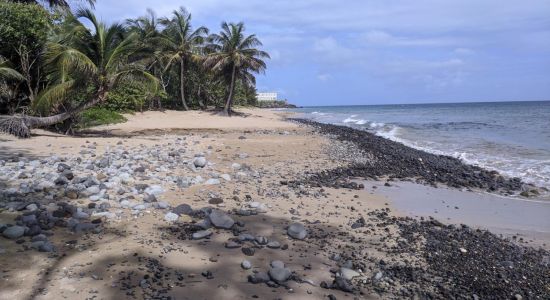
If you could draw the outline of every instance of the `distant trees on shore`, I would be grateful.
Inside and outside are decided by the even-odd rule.
[[[208,105],[223,108],[223,112],[229,116],[233,104],[252,105],[256,103],[255,74],[264,72],[266,68],[265,59],[269,58],[268,53],[257,48],[263,45],[254,34],[246,35],[244,23],[222,23],[221,32],[211,34],[206,27],[193,27],[191,15],[182,6],[169,16],[159,19],[151,9],[145,15],[118,23],[107,24],[99,22],[91,9],[80,9],[73,13],[68,9],[69,1],[48,1],[49,9],[30,1],[0,2],[0,114],[0,130],[22,137],[28,137],[32,128],[56,125],[60,129],[69,132],[81,112],[93,106],[98,106],[113,110],[141,110],[144,106],[158,109],[167,107],[177,109],[204,108]],[[84,1],[91,5],[96,1]]]

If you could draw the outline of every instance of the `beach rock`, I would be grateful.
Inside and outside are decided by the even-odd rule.
[[[242,253],[248,256],[254,256],[255,252],[255,249],[253,248],[248,247],[244,247],[242,248],[241,249]]]
[[[231,241],[226,242],[225,244],[225,248],[232,249],[240,248],[241,246],[242,245],[234,241],[229,240]]]
[[[145,193],[150,195],[157,196],[163,193],[164,191],[164,189],[159,185],[154,185],[147,187],[144,191]]]
[[[284,268],[285,266],[284,262],[283,262],[279,260],[273,260],[275,261],[271,261],[270,266],[273,268]]]
[[[246,270],[250,269],[252,266],[252,264],[247,260],[243,260],[241,263],[241,267]]]
[[[159,201],[160,202],[155,202],[153,203],[153,207],[157,209],[166,209],[170,206],[169,205],[167,202]]]
[[[353,278],[361,276],[361,274],[351,269],[342,267],[340,270],[340,276],[347,280],[352,280]]]
[[[289,279],[292,273],[288,268],[281,268],[277,267],[275,268],[271,268],[268,273],[271,279],[274,281],[278,283],[283,283]]]
[[[342,277],[336,277],[333,283],[333,284],[332,288],[340,290],[346,292],[350,292],[350,293],[354,291],[354,288],[350,281],[345,279]]]
[[[34,211],[38,209],[38,205],[34,204],[36,203],[32,203],[28,205],[25,208],[29,211]]]
[[[268,243],[268,239],[266,237],[262,236],[257,236],[256,238],[255,236],[255,241],[260,245],[266,245]]]
[[[54,247],[50,242],[46,241],[36,241],[32,243],[31,243],[30,247],[39,251],[40,252],[52,252],[54,251]]]
[[[212,211],[209,215],[209,219],[213,226],[217,228],[228,229],[230,229],[234,224],[235,223],[233,219],[223,212],[219,210],[212,210]]]
[[[271,241],[265,245],[269,248],[274,249],[278,249],[282,246],[281,245],[278,241]]]
[[[172,212],[179,215],[191,215],[193,212],[193,210],[190,205],[186,204],[181,204],[172,209]]]
[[[220,204],[224,202],[223,199],[219,198],[212,198],[208,200],[208,203],[214,205]]]
[[[193,161],[193,165],[198,168],[202,168],[206,166],[207,162],[206,158],[204,157],[195,157]]]
[[[254,284],[265,283],[269,281],[270,280],[270,276],[266,273],[264,272],[259,272],[248,276],[248,280],[249,282]]]
[[[149,203],[157,202],[156,196],[153,194],[146,194],[144,198],[143,199],[144,202]]]
[[[294,223],[290,225],[287,230],[288,235],[296,239],[301,240],[305,239],[307,235],[307,231],[305,227],[302,224],[298,223]]]
[[[8,227],[2,232],[3,236],[10,239],[17,239],[21,237],[25,234],[26,227],[14,225],[15,226]]]
[[[221,181],[219,179],[215,178],[212,178],[208,179],[205,183],[205,185],[216,185],[221,183]]]
[[[220,177],[221,178],[227,181],[231,181],[231,176],[228,174],[221,174]]]
[[[192,238],[196,240],[205,238],[210,236],[214,233],[209,229],[205,230],[198,231],[192,234]]]
[[[174,222],[178,220],[179,216],[179,215],[172,212],[169,212],[164,215],[164,220],[168,222]]]

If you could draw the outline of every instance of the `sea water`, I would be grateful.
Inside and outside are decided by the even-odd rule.
[[[519,177],[526,182],[550,188],[550,101],[530,101],[528,102],[494,102],[470,103],[380,105],[307,107],[294,110],[299,113],[301,117],[325,123],[344,125],[369,131],[378,135],[430,153],[452,156],[460,159],[467,163],[494,170],[511,177]]]

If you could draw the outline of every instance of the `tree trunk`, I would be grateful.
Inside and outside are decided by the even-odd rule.
[[[185,62],[183,56],[180,60],[180,90],[181,98],[184,109],[185,111],[186,109],[187,112],[188,108],[185,97],[185,81],[184,83],[185,75]]]
[[[232,70],[231,80],[228,98],[225,105],[224,110],[224,114],[228,116],[231,114],[231,108],[233,99],[234,87],[235,87],[236,67],[234,64]]]
[[[0,118],[0,131],[15,135],[19,137],[27,138],[30,137],[30,130],[33,128],[47,127],[62,122],[79,113],[104,101],[106,98],[107,92],[103,89],[101,89],[92,100],[83,103],[71,110],[55,115],[47,117],[21,116],[9,116]]]

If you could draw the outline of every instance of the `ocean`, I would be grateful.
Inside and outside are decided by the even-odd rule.
[[[380,105],[308,107],[291,110],[299,113],[300,117],[314,120],[319,122],[344,125],[369,131],[381,136],[430,153],[447,155],[458,158],[467,163],[494,170],[511,177],[520,177],[526,182],[550,188],[550,101],[530,101],[528,102],[489,102],[467,103]]]

